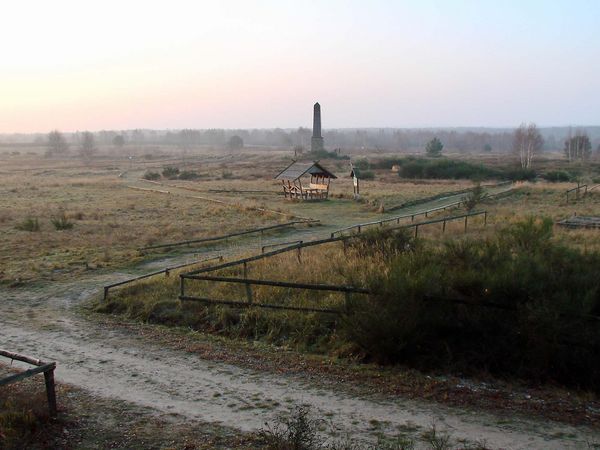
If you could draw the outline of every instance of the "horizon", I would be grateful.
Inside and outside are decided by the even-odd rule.
[[[58,129],[64,132],[136,129],[162,130],[193,129],[281,129],[311,128],[313,102],[322,104],[323,129],[435,129],[472,128],[511,129],[523,122],[536,122],[540,128],[587,126],[573,124],[596,123],[600,93],[600,62],[592,55],[600,53],[600,37],[596,25],[600,19],[600,4],[589,0],[545,2],[472,3],[464,1],[440,4],[434,0],[420,3],[376,1],[367,7],[359,2],[332,1],[323,6],[315,2],[299,7],[293,2],[262,1],[251,5],[237,0],[225,3],[176,1],[165,7],[156,4],[104,2],[83,5],[73,1],[64,0],[51,4],[38,2],[35,16],[31,14],[31,5],[11,4],[5,7],[6,26],[0,29],[0,39],[11,44],[0,64],[0,134],[36,134]]]

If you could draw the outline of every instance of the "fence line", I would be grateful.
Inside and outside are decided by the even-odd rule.
[[[261,232],[262,235],[265,231],[276,229],[289,227],[298,224],[316,223],[320,221],[316,220],[300,220],[298,221],[293,221],[275,225],[237,232],[213,237],[182,241],[164,244],[160,244],[138,248],[139,251],[179,246],[216,241],[239,236]]]
[[[407,214],[365,223],[356,224],[348,227],[342,228],[331,233],[332,238],[336,234],[355,229],[358,229],[359,233],[363,227],[374,225],[378,225],[382,226],[386,223],[391,222],[395,222],[399,224],[401,219],[411,218],[411,222],[414,221],[414,218],[422,215],[426,217],[431,213],[449,208],[456,207],[465,202],[465,199],[430,209],[429,209]],[[503,195],[512,192],[513,188],[511,188],[498,193],[485,196],[482,200]]]
[[[578,185],[577,187],[567,190],[565,194],[566,194],[566,203],[569,203],[569,194],[574,191],[576,192],[576,200],[579,199],[580,191],[582,189],[584,189],[583,197],[584,196],[588,193],[588,186],[589,185],[585,184],[583,185]]]
[[[218,259],[221,261],[223,260],[223,256],[219,256],[209,258],[192,262],[169,267],[153,272],[108,285],[104,286],[103,291],[103,300],[106,301],[108,297],[109,291],[110,289],[127,284],[164,273],[167,277],[171,271],[188,266],[196,265]]]
[[[0,386],[8,385],[30,377],[39,373],[44,374],[49,413],[51,417],[55,417],[57,414],[56,389],[55,390],[54,371],[56,368],[56,362],[47,363],[31,357],[0,349],[0,355],[12,360],[16,360],[36,366],[35,368],[26,370],[0,379]]]
[[[296,240],[294,241],[285,242],[279,243],[267,244],[262,246],[261,249],[261,254],[264,254],[267,248],[283,246],[289,246],[293,244],[301,244],[305,241],[301,240]]]
[[[344,242],[360,236],[356,234],[347,236],[333,236],[328,238],[312,241],[295,243],[282,248],[265,253],[263,248],[261,254],[237,260],[206,268],[196,270],[180,275],[180,294],[178,298],[182,301],[193,301],[242,307],[254,307],[311,312],[318,312],[339,314],[343,311],[336,309],[323,309],[259,303],[254,302],[252,286],[257,285],[306,290],[341,292],[345,294],[345,305],[349,302],[351,294],[367,294],[371,292],[365,288],[343,285],[335,285],[296,283],[281,281],[251,279],[247,277],[248,263],[280,254],[297,250],[299,262],[302,248],[340,241]],[[186,295],[186,280],[206,281],[211,282],[241,284],[245,285],[246,301],[236,300],[223,300],[205,297]],[[465,218],[465,230],[466,232],[469,217],[484,215],[484,223],[487,223],[487,211],[479,211],[470,213],[404,225],[399,228],[415,228],[415,238],[418,233],[419,226],[442,223],[444,232],[447,222]],[[216,276],[207,273],[241,265],[243,268],[243,278],[224,276]]]

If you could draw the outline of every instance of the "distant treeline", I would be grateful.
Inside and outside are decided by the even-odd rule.
[[[408,152],[418,152],[423,150],[428,141],[435,137],[442,141],[445,151],[458,152],[509,152],[513,149],[514,130],[509,128],[497,129],[490,128],[418,129],[370,128],[368,129],[336,129],[324,130],[323,134],[327,149],[397,151]],[[125,144],[173,145],[186,149],[191,149],[197,146],[227,146],[233,136],[240,136],[245,146],[259,146],[309,149],[312,131],[308,128],[301,127],[296,129],[203,129],[157,130],[140,129],[132,130],[104,130],[94,133],[96,142],[101,145],[112,145],[115,136],[123,136]],[[545,140],[543,151],[562,151],[566,139],[570,132],[578,130],[588,133],[594,150],[600,145],[600,126],[572,128],[566,127],[543,128],[539,129]],[[37,134],[8,134],[0,135],[0,143],[12,143],[17,144],[30,143],[42,145],[46,141],[47,133]],[[81,138],[81,132],[64,134],[70,143],[77,144]]]

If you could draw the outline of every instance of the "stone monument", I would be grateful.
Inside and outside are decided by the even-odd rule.
[[[324,150],[324,141],[321,135],[321,115],[320,106],[318,102],[314,104],[313,117],[313,132],[311,140],[311,152],[319,152]]]

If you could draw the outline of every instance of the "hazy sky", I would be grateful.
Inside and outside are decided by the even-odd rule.
[[[540,1],[385,1],[381,0],[341,1],[212,1],[45,0],[39,1],[3,1],[0,10],[0,132],[150,128],[255,128],[311,126],[312,103],[321,102],[324,127],[512,126],[524,121],[536,121],[539,125],[600,124],[600,0]]]

